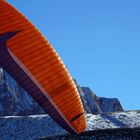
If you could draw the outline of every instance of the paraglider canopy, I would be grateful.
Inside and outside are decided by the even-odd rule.
[[[0,64],[32,97],[57,123],[70,132],[75,133],[79,133],[83,131],[86,127],[85,120],[85,115],[81,100],[74,82],[67,69],[59,56],[52,46],[49,43],[33,25],[21,14],[13,7],[3,0],[0,0]]]

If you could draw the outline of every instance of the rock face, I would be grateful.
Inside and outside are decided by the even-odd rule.
[[[12,78],[4,71],[0,68],[0,116],[13,115],[21,115],[38,114],[42,114],[43,112],[42,108],[35,102],[33,100],[16,82],[13,78]]]
[[[0,116],[13,115],[34,115],[41,114],[45,113],[39,105],[19,86],[14,79],[10,76],[1,68],[0,69]],[[76,84],[84,106],[86,114],[87,113],[92,113],[97,114],[105,112],[121,111],[123,110],[120,103],[118,99],[114,98],[115,99],[103,98],[96,96],[96,94],[91,91],[90,88],[86,87],[80,87],[76,81],[75,82]]]
[[[112,112],[119,111],[123,111],[123,110],[119,101],[117,98],[108,98],[100,97],[99,100],[99,105],[103,113],[104,112]]]
[[[75,79],[75,82],[77,86],[77,88],[81,97],[81,99],[83,103],[85,110],[87,113],[98,114],[106,112],[112,112],[119,111],[123,111],[123,109],[118,99],[116,98],[109,98],[99,97],[88,87],[80,87],[76,81]]]
[[[10,116],[4,117],[0,117],[0,139],[5,140],[30,140],[43,137],[47,137],[51,135],[54,136],[55,134],[57,138],[60,135],[69,133],[67,132],[61,128],[47,115],[35,115],[33,116],[28,116],[24,117],[20,116],[21,117]],[[87,114],[86,116],[87,128],[85,131],[85,133],[92,130],[103,130],[115,128],[140,128],[140,111],[129,111],[127,112],[121,112],[107,113],[95,115],[91,114]],[[114,133],[112,133],[112,139],[109,140],[113,140]],[[102,136],[104,136],[105,132],[102,133]],[[108,139],[106,138],[107,139],[102,139],[104,140]],[[107,134],[110,135],[110,133]],[[118,140],[120,138],[116,139]],[[139,135],[140,137],[140,132]]]

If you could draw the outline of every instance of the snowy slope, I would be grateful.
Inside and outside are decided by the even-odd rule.
[[[140,127],[140,111],[129,111],[125,112],[119,112],[109,113],[105,113],[97,115],[87,114],[87,130],[105,129],[108,128],[127,128]]]
[[[14,116],[0,117],[0,135],[2,140],[27,140],[31,140],[35,138],[44,137],[46,137],[50,135],[55,135],[66,134],[67,132],[61,128],[47,115],[34,115],[36,116],[20,117],[22,116],[18,117]],[[127,112],[118,112],[106,114],[101,114],[97,115],[87,114],[87,129],[85,130],[96,130],[110,128],[127,128],[140,127],[140,111],[129,111]]]

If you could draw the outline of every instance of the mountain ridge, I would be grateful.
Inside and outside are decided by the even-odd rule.
[[[28,95],[26,91],[22,89],[14,79],[5,71],[1,68],[0,69],[0,115],[3,116],[16,115],[20,116],[25,115],[30,115],[45,114],[45,113],[41,107]],[[80,87],[80,85],[74,80],[75,82],[81,98],[86,114],[87,113],[99,114],[104,112],[123,111],[123,109],[118,99],[114,98],[105,98],[99,97],[88,87]]]

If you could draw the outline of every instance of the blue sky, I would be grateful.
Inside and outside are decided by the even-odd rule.
[[[140,0],[115,0],[117,1],[109,0],[50,0],[28,0],[20,1],[6,0],[10,3],[24,14],[46,37],[51,43],[54,47],[62,59],[67,66],[72,76],[77,79],[78,83],[82,86],[89,86],[98,96],[111,97],[117,97],[121,102],[123,108],[127,110],[131,110],[140,109]]]

